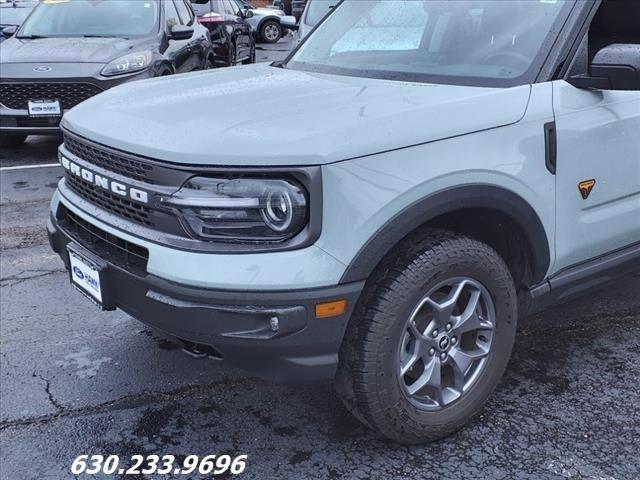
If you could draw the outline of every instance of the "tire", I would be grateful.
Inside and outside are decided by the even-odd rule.
[[[517,320],[517,297],[510,271],[500,256],[489,246],[473,239],[447,231],[430,229],[411,235],[381,263],[368,281],[348,327],[340,353],[340,361],[336,378],[336,390],[347,409],[368,426],[398,443],[413,445],[439,439],[454,433],[478,413],[499,382],[507,365],[514,342]],[[429,385],[434,378],[441,378],[441,389]],[[477,359],[467,365],[465,360],[472,355]],[[404,375],[399,369],[413,365]],[[416,328],[412,328],[409,319],[414,319]],[[441,371],[441,377],[428,374]],[[468,331],[475,324],[477,329]]]
[[[229,48],[229,52],[228,57],[229,55],[228,62],[228,66],[231,67],[237,65],[237,57],[235,45],[232,43],[230,43]]]
[[[282,28],[279,22],[274,20],[267,20],[261,25],[260,30],[260,36],[263,41],[267,43],[277,43],[282,37]]]
[[[251,48],[250,54],[249,58],[246,59],[241,63],[245,65],[254,64],[256,61],[256,48],[254,44]]]
[[[26,141],[27,135],[0,135],[0,147],[7,148],[14,148],[22,145]]]

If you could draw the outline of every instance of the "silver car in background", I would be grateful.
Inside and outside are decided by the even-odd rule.
[[[286,15],[284,11],[278,8],[272,7],[258,8],[253,6],[244,0],[233,0],[241,10],[249,10],[253,13],[253,17],[247,18],[247,22],[251,25],[257,40],[267,43],[277,43],[286,33],[285,24],[295,24],[295,17]]]

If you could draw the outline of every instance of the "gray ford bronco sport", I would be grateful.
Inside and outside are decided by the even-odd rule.
[[[519,318],[640,268],[640,2],[552,0],[377,1],[345,0],[333,11],[284,62],[146,80],[117,87],[80,104],[63,116],[64,143],[58,152],[65,174],[53,198],[48,228],[52,245],[69,268],[72,285],[105,310],[119,308],[143,322],[183,340],[189,347],[224,359],[255,374],[283,381],[313,381],[335,378],[338,392],[349,410],[371,428],[401,443],[419,443],[451,434],[476,414],[499,382],[510,357]],[[211,115],[213,106],[226,115]]]

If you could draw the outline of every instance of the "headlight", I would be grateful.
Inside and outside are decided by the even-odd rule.
[[[144,52],[131,53],[114,60],[105,66],[101,72],[103,76],[114,76],[143,70],[149,67],[152,59],[152,52],[148,51]]]
[[[160,200],[163,204],[173,209],[196,238],[209,241],[238,242],[281,242],[292,238],[302,231],[307,224],[309,217],[306,190],[294,180],[250,178],[230,178],[194,177],[175,193]]]

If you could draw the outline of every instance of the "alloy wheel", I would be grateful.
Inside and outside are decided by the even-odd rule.
[[[279,27],[275,23],[267,24],[263,30],[263,34],[266,40],[270,42],[275,42],[279,39],[281,35]]]
[[[407,322],[401,339],[398,357],[398,376],[402,390],[407,399],[419,409],[430,411],[437,411],[459,400],[473,385],[484,368],[492,345],[496,314],[492,297],[484,286],[471,278],[457,277],[441,283],[431,290],[416,306]]]

